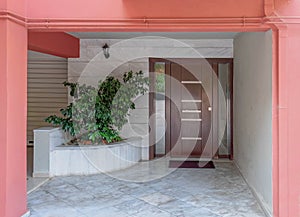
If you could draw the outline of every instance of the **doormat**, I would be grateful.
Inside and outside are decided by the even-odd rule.
[[[171,160],[169,163],[169,168],[207,168],[205,169],[211,168],[215,168],[214,163],[211,161],[207,162],[201,161],[179,161]]]

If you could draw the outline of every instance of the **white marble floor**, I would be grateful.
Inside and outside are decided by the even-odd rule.
[[[265,216],[244,180],[235,166],[231,163],[221,163],[217,162],[216,169],[179,169],[170,171],[158,177],[151,174],[151,170],[147,171],[151,178],[151,181],[139,179],[133,180],[135,173],[138,178],[144,175],[143,172],[139,171],[139,167],[134,167],[126,171],[107,175],[103,174],[87,176],[55,177],[28,195],[28,206],[31,212],[32,217],[124,217],[132,216],[135,217],[171,217],[169,216],[179,217],[261,217]],[[147,170],[143,167],[144,173]]]
[[[33,191],[48,180],[48,178],[34,178],[32,177],[33,167],[33,146],[27,146],[27,193],[29,193]]]

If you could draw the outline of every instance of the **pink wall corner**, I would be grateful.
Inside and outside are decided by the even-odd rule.
[[[6,57],[7,46],[6,42],[7,38],[6,31],[7,33],[7,26],[5,21],[0,19],[0,48],[1,46],[0,53],[0,65],[1,69],[0,80],[0,100],[1,104],[0,109],[0,161],[0,168],[1,174],[3,174],[0,178],[1,182],[0,187],[0,216],[5,216],[6,200],[6,172],[7,158],[6,154],[7,150],[7,141],[6,130],[3,130],[6,128],[7,122],[6,114],[7,112],[7,107],[2,105],[5,105],[7,100],[6,75],[3,73],[7,71],[6,63],[7,55]]]
[[[0,80],[1,92],[0,99],[1,109],[0,116],[1,120],[0,125],[0,156],[1,173],[0,180],[1,184],[0,207],[0,217],[17,217],[22,215],[27,211],[26,196],[26,123],[27,109],[26,105],[27,101],[27,31],[25,27],[6,20],[0,20],[0,42],[1,46],[0,53]]]
[[[287,152],[288,140],[288,89],[287,72],[286,63],[288,58],[286,53],[288,52],[287,47],[286,41],[287,37],[285,29],[279,29],[278,40],[278,106],[278,150],[273,150],[274,154],[278,151],[278,155],[277,164],[273,166],[275,167],[272,169],[278,171],[278,178],[274,179],[273,183],[274,187],[278,187],[278,195],[274,195],[274,199],[272,200],[278,201],[278,213],[274,213],[274,216],[285,216],[288,212],[288,192],[286,187],[288,186],[287,179],[288,181],[288,172],[287,168],[288,160]]]
[[[272,176],[273,176],[272,180],[273,186],[272,184],[273,193],[273,212],[274,216],[278,216],[279,198],[278,185],[279,173],[278,169],[279,153],[279,140],[278,136],[279,128],[279,122],[278,99],[278,78],[279,80],[278,74],[279,70],[278,69],[278,29],[274,27],[272,29],[273,36],[272,39],[272,47],[273,51],[272,56],[273,61],[272,62],[272,117],[272,144],[273,142],[272,151]]]
[[[276,122],[273,122],[273,139],[277,139],[274,144],[273,149],[273,187],[274,215],[275,217],[288,216],[300,216],[300,208],[299,204],[300,198],[300,180],[299,165],[300,145],[299,137],[300,123],[299,108],[300,104],[299,97],[300,89],[299,82],[300,76],[297,64],[300,58],[300,24],[294,24],[292,25],[287,24],[279,26],[276,51],[274,52],[278,53],[277,65],[278,71],[278,92],[276,93],[278,96],[277,100],[278,104],[278,118],[275,117]],[[276,129],[276,125],[279,127]]]
[[[300,57],[300,24],[298,25],[292,25],[288,27],[288,38],[286,38],[287,42],[287,57],[285,60],[286,62],[281,64],[286,64],[287,84],[286,88],[288,92],[287,103],[287,133],[286,148],[287,162],[284,162],[282,166],[282,171],[287,170],[287,188],[288,204],[289,216],[300,216],[300,168],[299,170],[300,162],[300,142],[299,138],[300,126],[300,117],[299,113],[300,103],[300,84],[299,86],[300,76],[298,64]]]
[[[300,58],[300,2],[295,0],[288,1],[286,0],[274,0],[276,12],[274,13],[277,17],[276,21],[282,21],[284,24],[275,23],[278,30],[278,34],[276,33],[274,48],[275,71],[274,72],[277,77],[273,77],[273,84],[278,87],[274,91],[273,104],[275,107],[277,101],[277,112],[274,112],[273,127],[273,195],[274,217],[292,217],[300,216],[300,176],[299,169],[300,143],[299,139],[300,121],[299,109],[300,105],[299,97],[300,89],[299,81],[300,79],[299,67],[296,65]]]

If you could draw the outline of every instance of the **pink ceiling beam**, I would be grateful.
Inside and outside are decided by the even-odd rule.
[[[80,56],[80,41],[79,39],[68,34],[63,32],[29,32],[28,37],[28,49],[34,51],[40,52],[57,56],[67,58],[76,58]]]

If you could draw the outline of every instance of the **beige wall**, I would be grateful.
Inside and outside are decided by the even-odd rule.
[[[266,209],[270,212],[272,211],[272,76],[272,34],[270,30],[269,32],[253,33],[242,33],[237,36],[234,41],[234,134],[234,159],[240,170],[250,186],[254,191]]]
[[[28,51],[28,103],[27,110],[28,114],[27,119],[27,141],[33,141],[33,130],[44,126],[48,126],[50,125],[43,120],[51,114],[59,114],[59,110],[67,105],[67,90],[62,83],[67,80],[67,59],[44,54],[36,52]]]

